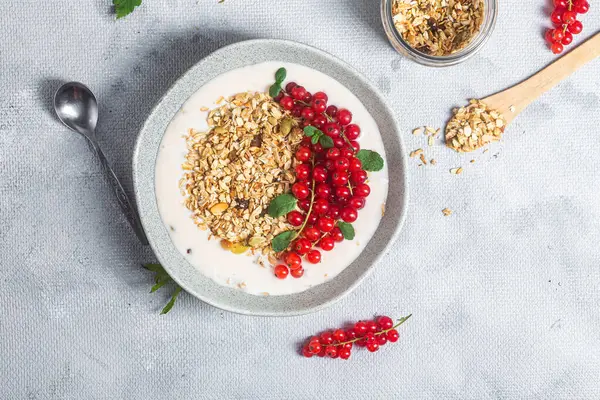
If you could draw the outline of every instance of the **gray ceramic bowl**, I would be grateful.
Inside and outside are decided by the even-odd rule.
[[[394,115],[378,91],[361,75],[349,66],[329,54],[309,46],[289,41],[275,40],[250,40],[224,47],[205,58],[183,75],[164,96],[149,116],[138,138],[133,161],[133,174],[137,203],[144,228],[150,243],[159,261],[176,282],[192,295],[216,307],[241,314],[271,316],[292,316],[317,311],[331,304],[350,292],[363,280],[396,239],[406,214],[407,196],[406,161],[404,149]],[[290,62],[305,65],[329,75],[341,83],[360,99],[377,123],[386,149],[389,177],[390,181],[385,214],[376,233],[360,256],[334,279],[300,293],[281,296],[256,296],[234,289],[219,285],[196,270],[173,245],[159,214],[155,192],[155,167],[158,150],[165,131],[170,121],[186,100],[208,81],[229,70],[266,61]]]

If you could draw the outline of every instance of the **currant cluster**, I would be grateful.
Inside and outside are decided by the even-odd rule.
[[[351,351],[354,345],[361,347],[366,347],[369,352],[376,352],[382,346],[389,342],[394,343],[399,339],[399,334],[396,328],[407,320],[411,315],[401,319],[394,325],[393,320],[387,316],[380,316],[376,320],[364,321],[359,321],[350,328],[324,332],[317,336],[313,337],[303,346],[302,351],[303,356],[309,358],[313,356],[347,359],[351,356]]]
[[[588,12],[590,6],[587,0],[552,0],[555,8],[551,15],[551,20],[555,27],[554,29],[549,29],[546,33],[545,37],[551,47],[553,54],[559,54],[564,50],[564,46],[572,43],[573,39],[573,35],[581,33],[583,29],[583,25],[577,18],[577,14],[584,14]]]
[[[303,87],[291,81],[275,98],[285,110],[290,111],[300,122],[302,128],[314,127],[314,136],[305,136],[296,151],[295,182],[291,188],[292,195],[297,199],[297,208],[287,213],[287,220],[292,226],[297,227],[297,233],[289,246],[290,250],[282,256],[285,264],[277,265],[274,270],[276,277],[284,280],[289,274],[296,278],[303,276],[302,256],[306,256],[307,261],[314,264],[321,262],[321,251],[331,251],[337,242],[341,242],[349,236],[343,232],[352,228],[352,239],[354,235],[353,228],[347,225],[353,223],[358,217],[358,210],[364,208],[371,189],[366,183],[367,173],[363,168],[361,160],[356,157],[361,145],[357,142],[362,129],[356,124],[352,124],[352,113],[346,109],[339,109],[333,105],[328,105],[328,95],[323,92],[318,92],[313,95]]]

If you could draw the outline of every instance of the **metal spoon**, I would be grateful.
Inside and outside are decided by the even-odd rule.
[[[95,133],[98,117],[98,108],[96,99],[92,92],[83,84],[76,82],[69,82],[60,87],[57,91],[54,97],[54,108],[58,117],[63,124],[72,130],[84,136],[91,144],[101,163],[104,174],[108,180],[112,187],[119,203],[125,215],[142,244],[148,245],[148,241],[144,232],[138,215],[132,206],[130,201],[118,179],[108,163],[97,142]]]

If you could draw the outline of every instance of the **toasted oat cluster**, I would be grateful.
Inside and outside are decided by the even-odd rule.
[[[396,29],[410,46],[424,53],[435,56],[443,56],[451,54],[466,47],[478,32],[484,19],[484,0],[394,0],[392,4],[392,13]]]
[[[213,235],[236,246],[239,253],[251,248],[267,254],[270,250],[270,243],[274,235],[291,228],[284,217],[272,218],[266,212],[269,203],[276,196],[288,191],[289,187],[294,181],[294,152],[302,137],[302,131],[290,115],[286,112],[265,93],[240,93],[226,100],[223,105],[210,111],[208,116],[209,132],[190,131],[187,138],[188,154],[182,167],[185,172],[181,184],[187,208],[192,211],[195,223],[203,230],[209,229]]]
[[[447,146],[459,152],[469,152],[475,150],[484,146],[491,142],[500,140],[502,134],[505,128],[506,122],[502,114],[494,110],[489,109],[487,105],[479,100],[472,99],[468,106],[458,108],[453,110],[454,116],[451,118],[446,127],[445,137]]]

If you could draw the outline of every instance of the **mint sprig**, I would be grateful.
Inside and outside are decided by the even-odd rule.
[[[143,264],[143,267],[155,273],[155,277],[154,281],[155,283],[151,289],[151,293],[156,291],[168,283],[173,282],[172,278],[168,274],[160,264],[155,264],[152,263],[148,264]],[[182,289],[178,284],[170,300],[164,307],[161,312],[161,314],[165,314],[169,312],[173,307],[175,303],[178,296],[182,290]]]
[[[349,223],[344,222],[342,221],[338,221],[338,226],[344,237],[344,239],[349,240],[353,240],[355,237],[355,231],[353,226]]]
[[[274,98],[278,96],[282,89],[282,84],[285,79],[287,74],[286,69],[282,67],[277,70],[275,74],[275,82],[269,89],[269,95]]]
[[[122,18],[128,15],[133,12],[135,8],[141,5],[142,0],[113,0],[113,4],[115,9],[116,17],[118,19]]]
[[[288,231],[281,233],[274,237],[271,243],[272,247],[275,252],[280,252],[286,250],[289,246],[292,240],[297,236],[297,232],[292,230],[293,231]]]
[[[303,129],[305,136],[312,138],[311,139],[311,143],[314,144],[320,143],[322,147],[326,149],[328,148],[332,148],[334,145],[333,139],[317,128],[313,126],[307,126]]]
[[[356,156],[362,163],[362,167],[365,171],[374,172],[382,170],[384,163],[383,159],[377,152],[370,150],[363,149],[358,152]]]
[[[274,218],[277,218],[286,214],[295,209],[297,203],[297,199],[291,194],[283,194],[274,198],[270,203],[267,211],[270,216]]]

